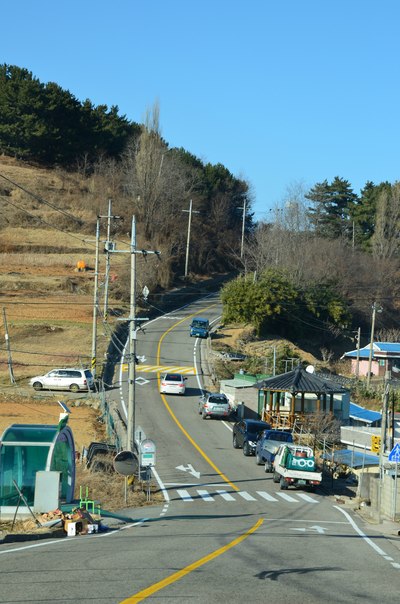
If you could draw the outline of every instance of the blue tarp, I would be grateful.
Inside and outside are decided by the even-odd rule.
[[[349,418],[356,420],[361,421],[367,424],[371,424],[381,420],[381,413],[374,411],[366,409],[360,406],[350,402],[349,411]]]
[[[357,451],[353,451],[348,449],[334,451],[333,458],[334,463],[339,464],[343,464],[354,469],[363,467],[374,466],[379,466],[379,456],[371,454]],[[327,453],[323,455],[323,459],[330,461],[332,460],[332,455]]]

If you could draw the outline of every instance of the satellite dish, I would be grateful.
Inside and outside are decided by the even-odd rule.
[[[308,365],[305,370],[309,373],[312,374],[315,372],[315,367],[312,365]]]

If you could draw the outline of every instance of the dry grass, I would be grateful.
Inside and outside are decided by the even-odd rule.
[[[100,506],[108,511],[115,511],[131,507],[136,507],[165,502],[154,481],[150,481],[150,498],[147,502],[147,483],[137,480],[134,484],[128,485],[126,493],[127,496],[125,501],[125,477],[114,472],[107,473],[99,472],[92,472],[83,465],[78,464],[77,470],[75,494],[75,498],[79,500],[80,486],[83,486],[83,493],[88,486],[89,498],[99,502]]]

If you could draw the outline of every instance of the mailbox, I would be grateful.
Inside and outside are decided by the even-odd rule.
[[[141,441],[139,446],[140,452],[140,466],[143,467],[156,466],[156,446],[154,442],[150,439],[146,439]]]

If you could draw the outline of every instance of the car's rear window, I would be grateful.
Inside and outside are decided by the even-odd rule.
[[[209,397],[209,402],[216,404],[225,404],[228,402],[226,398],[223,396],[214,395]]]
[[[165,379],[165,381],[169,381],[180,382],[182,381],[182,376],[178,374],[166,374]]]

